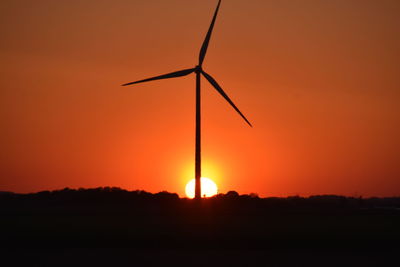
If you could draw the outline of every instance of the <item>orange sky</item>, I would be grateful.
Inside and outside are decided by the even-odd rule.
[[[112,186],[156,192],[165,190],[183,195],[185,184],[194,174],[195,76],[124,87],[118,86],[123,83],[194,66],[216,4],[214,0],[176,0],[54,1],[50,0],[28,1],[5,0],[0,10],[0,73],[0,190],[23,192],[65,188]],[[342,194],[354,196],[380,196],[399,195],[400,181],[400,72],[400,1],[349,1],[307,0],[303,1],[225,0],[222,4],[203,69],[213,75],[255,127],[250,129],[222,97],[203,81],[203,175],[215,179],[221,191],[236,190],[241,193],[257,192],[262,196],[276,196],[322,194]]]

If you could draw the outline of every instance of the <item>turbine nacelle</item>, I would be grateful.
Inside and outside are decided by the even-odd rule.
[[[195,65],[194,72],[198,74],[199,74],[203,72],[202,66],[201,65],[197,65],[196,67]]]

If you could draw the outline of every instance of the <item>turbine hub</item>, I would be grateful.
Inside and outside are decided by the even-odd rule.
[[[202,66],[198,65],[195,67],[195,72],[197,73],[201,73],[202,69]]]

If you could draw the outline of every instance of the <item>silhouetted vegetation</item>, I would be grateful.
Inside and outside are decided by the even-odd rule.
[[[328,195],[305,197],[295,196],[283,198],[272,197],[260,198],[255,194],[241,195],[234,191],[198,201],[185,198],[179,198],[177,194],[164,192],[154,194],[143,191],[129,191],[113,187],[90,189],[66,189],[28,194],[18,194],[7,192],[0,193],[0,234],[3,246],[18,255],[21,248],[41,248],[47,251],[57,248],[108,248],[159,249],[180,250],[197,249],[220,249],[260,250],[301,251],[306,249],[314,251],[324,249],[331,251],[343,250],[358,251],[390,251],[398,248],[400,239],[400,198],[369,198]],[[297,263],[289,261],[288,266]]]
[[[132,212],[136,211],[163,212],[175,210],[193,209],[194,200],[179,197],[176,193],[170,193],[165,191],[153,194],[142,190],[130,191],[115,187],[102,187],[91,189],[66,189],[26,194],[19,194],[8,192],[0,192],[0,210],[2,214],[25,211],[70,212]],[[225,194],[219,194],[213,197],[202,200],[201,206],[204,211],[214,210],[223,213],[231,212],[248,213],[259,213],[275,211],[314,211],[323,212],[369,210],[400,210],[400,197],[371,198],[349,197],[334,195],[319,195],[307,197],[293,196],[284,198],[272,197],[261,198],[256,194],[240,195],[235,191],[230,191]]]
[[[65,245],[83,244],[135,246],[143,247],[150,246],[181,246],[186,242],[192,242],[197,245],[239,247],[290,246],[298,246],[301,239],[301,245],[317,246],[324,245],[347,246],[346,241],[357,242],[361,245],[377,242],[397,241],[400,236],[400,198],[369,198],[328,195],[305,197],[295,196],[283,198],[272,197],[260,198],[256,194],[240,195],[234,191],[198,201],[179,197],[176,193],[162,192],[154,194],[140,190],[129,191],[114,187],[89,189],[66,189],[28,194],[0,193],[1,235],[10,244],[25,243]]]

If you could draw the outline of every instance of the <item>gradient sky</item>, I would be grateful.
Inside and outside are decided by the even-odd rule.
[[[164,190],[184,195],[184,184],[194,176],[195,75],[121,88],[123,83],[195,66],[200,48],[216,5],[216,0],[167,0],[60,1],[46,0],[26,1],[4,0],[0,12],[0,72],[0,190],[22,192],[84,187],[117,186],[130,190],[141,189],[152,192]],[[371,0],[306,0],[302,1],[224,0],[222,4],[203,69],[213,75],[255,127],[251,129],[220,96],[203,79],[203,176],[215,179],[222,193],[232,189],[242,193],[256,192],[261,196],[340,194],[352,196],[388,196],[400,194],[400,1]]]

